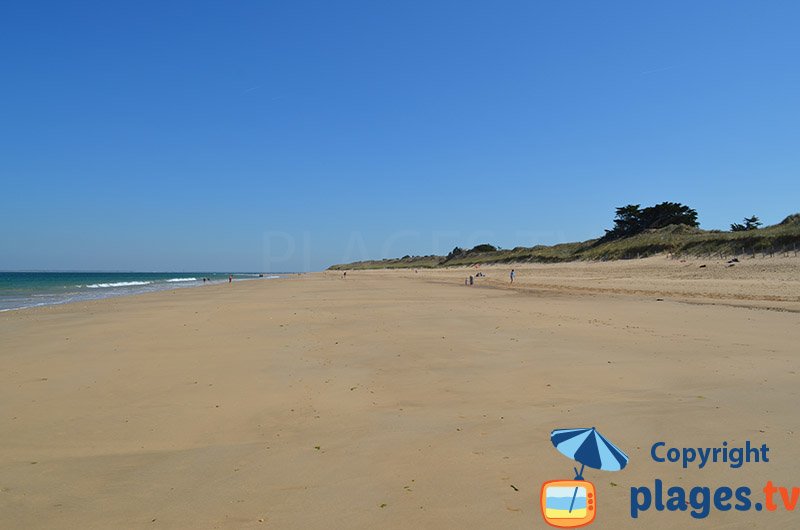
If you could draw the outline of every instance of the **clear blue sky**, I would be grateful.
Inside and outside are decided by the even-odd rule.
[[[800,2],[723,1],[375,2],[36,2],[3,2],[0,14],[0,269],[207,270],[314,270],[342,260],[447,252],[453,247],[488,242],[506,247],[588,239],[610,227],[615,207],[630,203],[682,202],[698,210],[703,228],[721,228],[754,213],[769,225],[800,209]]]

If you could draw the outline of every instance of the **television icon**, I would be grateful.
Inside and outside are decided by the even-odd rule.
[[[580,480],[557,480],[544,483],[541,492],[541,507],[544,520],[551,526],[562,528],[575,528],[584,526],[593,522],[596,514],[596,500],[595,487],[591,482]]]

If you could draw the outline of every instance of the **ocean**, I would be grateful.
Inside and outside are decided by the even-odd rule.
[[[0,311],[58,304],[136,294],[169,289],[204,286],[203,277],[213,283],[228,282],[228,273],[193,272],[175,273],[166,272],[146,273],[124,272],[0,272]],[[284,273],[233,273],[234,281],[262,279],[272,279],[281,277]]]

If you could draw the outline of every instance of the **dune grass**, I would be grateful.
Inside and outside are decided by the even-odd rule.
[[[572,243],[565,243],[549,246],[519,247],[509,250],[499,250],[487,252],[469,251],[449,258],[444,256],[406,256],[402,258],[366,261],[330,266],[330,270],[374,269],[385,268],[422,268],[459,267],[483,264],[518,263],[547,263],[586,260],[611,260],[640,258],[663,253],[670,253],[677,256],[705,256],[714,255],[727,256],[780,253],[800,251],[800,214],[793,214],[778,224],[759,229],[735,232],[709,231],[682,225],[672,225],[656,230],[650,230],[626,238],[609,241],[598,239]]]

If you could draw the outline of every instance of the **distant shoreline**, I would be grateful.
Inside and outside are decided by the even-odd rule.
[[[0,312],[110,298],[207,285],[224,283],[228,281],[229,273],[195,272],[184,273],[168,272],[151,273],[145,272],[15,272],[0,272]],[[288,273],[236,273],[232,276],[234,281],[280,278]]]

